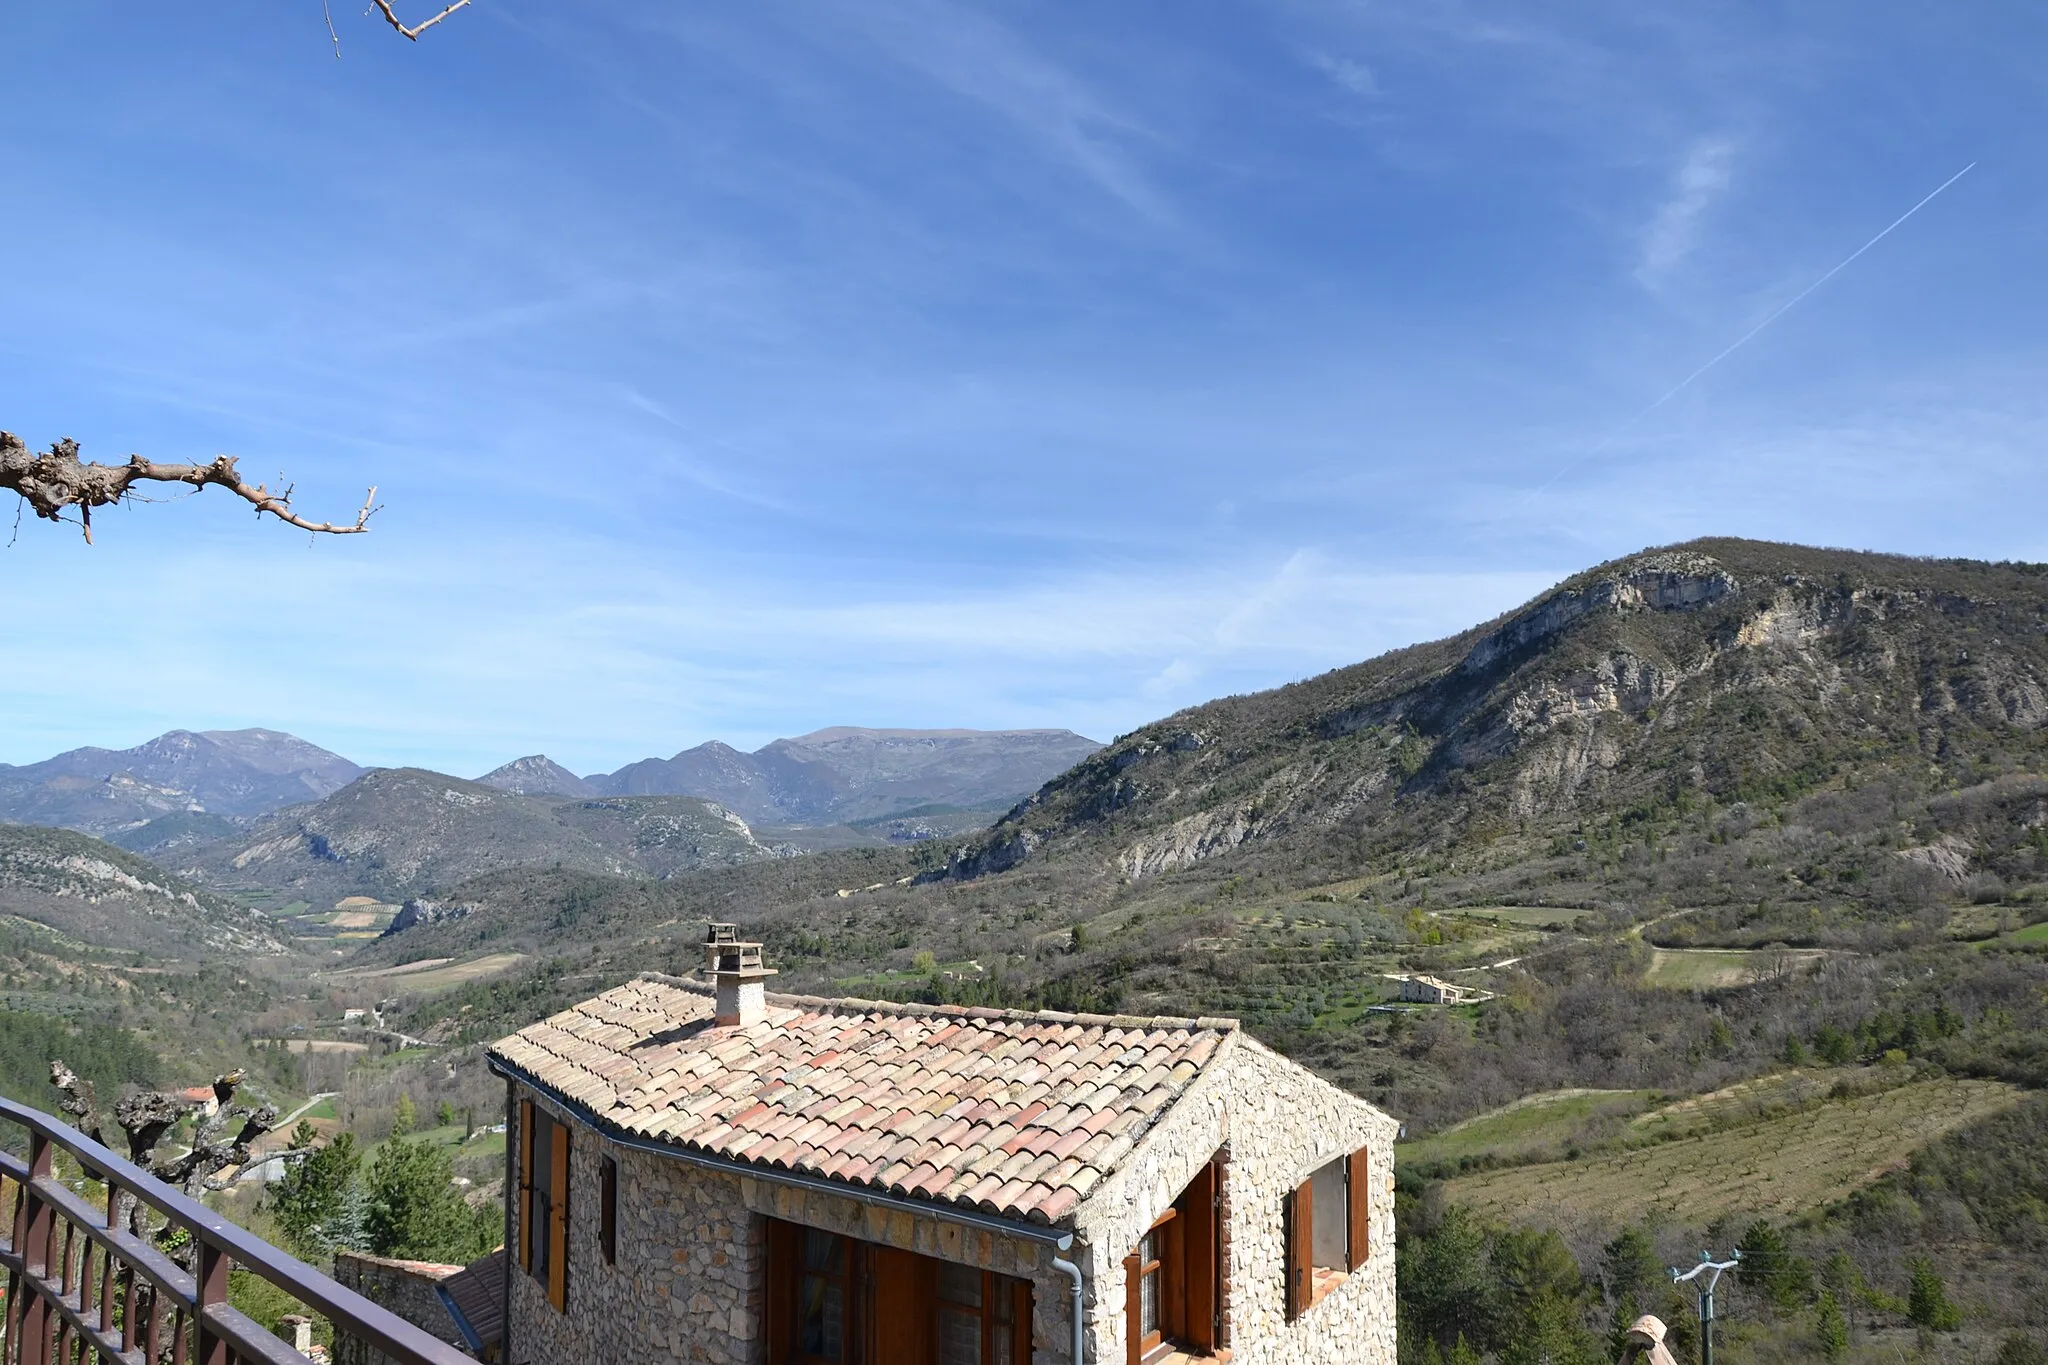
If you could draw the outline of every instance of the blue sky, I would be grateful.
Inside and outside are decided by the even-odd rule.
[[[187,727],[283,727],[358,759],[472,773],[535,750],[587,772],[718,737],[745,746],[827,725],[1067,726],[1104,739],[1188,703],[1295,679],[1490,617],[1593,561],[1702,533],[1919,552],[2048,560],[2048,269],[2048,11],[2018,4],[1566,5],[1295,0],[1071,5],[1009,0],[681,5],[659,0],[478,0],[412,46],[337,0],[338,61],[317,0],[232,0],[205,10],[78,0],[0,8],[0,181],[10,189],[0,284],[0,424],[38,446],[68,434],[99,459],[240,457],[248,474],[295,479],[302,511],[346,518],[373,482],[386,505],[369,536],[312,542],[216,495],[101,515],[96,545],[30,518],[0,559],[0,762]],[[1659,404],[1682,381],[1969,164],[1973,170],[1759,334]]]

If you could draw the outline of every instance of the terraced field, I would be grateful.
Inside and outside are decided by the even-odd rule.
[[[1439,1133],[1396,1147],[1398,1164],[1432,1164],[1481,1156],[1506,1161],[1562,1157],[1566,1146],[1598,1120],[1607,1119],[1618,1129],[1654,1102],[1654,1091],[1571,1089],[1529,1096],[1496,1110],[1468,1119]]]
[[[2015,1087],[1990,1081],[1945,1079],[1908,1084],[1875,1094],[1832,1102],[1752,1124],[1599,1155],[1463,1176],[1446,1183],[1447,1196],[1490,1217],[1519,1222],[1623,1221],[1640,1219],[1654,1210],[1694,1224],[1725,1213],[1783,1218],[1831,1204],[1864,1187],[1933,1138],[2012,1106],[2021,1094]]]
[[[1673,989],[1718,989],[1746,985],[1757,978],[1758,973],[1778,968],[1801,969],[1824,955],[1819,950],[1733,949],[1656,949],[1645,977],[1646,984]]]

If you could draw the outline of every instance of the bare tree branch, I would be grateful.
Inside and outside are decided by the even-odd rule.
[[[407,39],[416,41],[425,30],[437,24],[458,10],[467,6],[471,0],[456,0],[436,15],[413,27],[407,27],[398,17],[390,0],[372,0],[373,4],[380,10],[390,26]]]
[[[372,486],[352,525],[309,521],[291,510],[292,486],[274,493],[264,484],[249,484],[238,475],[236,458],[224,455],[207,464],[165,464],[134,456],[123,466],[80,461],[78,443],[68,438],[54,442],[47,452],[31,452],[15,434],[0,430],[0,490],[17,492],[40,517],[59,522],[65,509],[76,507],[87,541],[91,542],[90,510],[140,496],[134,489],[138,483],[186,484],[196,489],[219,485],[252,504],[259,516],[266,513],[301,529],[316,533],[351,534],[367,531],[369,518],[379,509]]]

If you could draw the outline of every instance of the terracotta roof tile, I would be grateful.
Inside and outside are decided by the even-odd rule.
[[[1193,1082],[1237,1024],[1225,1019],[1160,1019],[916,1005],[773,995],[765,1022],[741,1028],[714,1026],[710,991],[696,983],[649,975],[522,1030],[491,1049],[502,1064],[588,1107],[603,1126],[729,1159],[756,1162],[1045,1222],[1065,1220]]]

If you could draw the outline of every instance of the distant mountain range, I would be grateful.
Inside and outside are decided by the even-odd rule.
[[[715,740],[664,759],[645,759],[608,774],[577,777],[541,754],[519,759],[478,779],[487,785],[528,795],[599,796],[692,795],[715,801],[755,825],[811,826],[884,819],[918,808],[938,805],[1000,812],[1103,746],[1068,730],[977,731],[971,730],[888,730],[836,727],[789,739],[778,739],[749,754]]]
[[[714,802],[752,823],[808,827],[885,818],[935,806],[987,811],[992,817],[1102,746],[1070,731],[876,730],[837,728],[773,742],[749,755],[714,741],[663,759],[648,758],[610,773],[580,777],[541,755],[518,759],[484,776],[482,784],[515,795],[581,798],[617,796],[691,796]],[[284,732],[248,728],[235,731],[174,731],[128,750],[83,748],[24,766],[0,765],[0,821],[76,829],[150,854],[219,839],[285,808],[323,800],[362,778],[366,768]]]
[[[193,812],[230,817],[256,817],[286,806],[322,799],[363,775],[363,767],[287,733],[263,729],[198,732],[176,730],[125,751],[83,747],[28,766],[0,765],[0,821],[69,828],[103,836],[134,828],[163,816]]]
[[[469,877],[509,866],[535,866],[636,877],[668,877],[680,872],[767,859],[777,852],[757,841],[743,820],[715,804],[688,795],[631,798],[526,796],[420,769],[377,769],[319,803],[282,810],[227,838],[178,850],[177,866],[208,885],[281,891],[312,901],[363,893],[391,901],[437,892]]]

